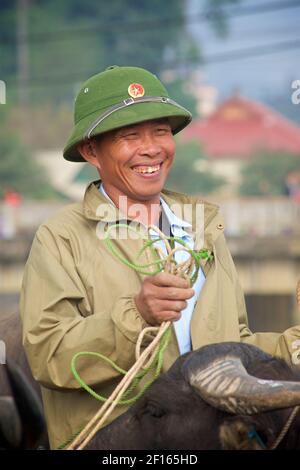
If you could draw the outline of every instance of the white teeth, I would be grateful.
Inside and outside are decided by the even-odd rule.
[[[135,168],[134,170],[138,172],[139,173],[143,173],[141,174],[148,173],[152,173],[158,171],[160,168],[160,164],[152,167],[149,167],[151,166],[144,168],[146,167],[142,168]]]

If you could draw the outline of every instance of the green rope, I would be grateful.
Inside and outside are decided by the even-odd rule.
[[[116,404],[122,406],[131,404],[138,400],[149,386],[153,383],[160,374],[162,367],[163,359],[163,355],[168,343],[170,334],[170,327],[164,334],[160,340],[158,350],[151,363],[148,367],[143,369],[136,375],[128,389],[123,395],[123,397],[127,397],[137,386],[144,376],[153,368],[155,368],[154,376],[149,380],[135,396],[125,399],[120,399]],[[79,352],[74,355],[71,362],[71,370],[75,378],[82,388],[86,390],[91,395],[98,400],[102,402],[106,402],[107,398],[97,393],[81,378],[76,368],[76,362],[79,357],[84,356],[92,356],[100,358],[109,364],[118,372],[122,375],[126,375],[127,371],[121,368],[115,363],[112,360],[101,354],[96,352]]]
[[[116,404],[120,406],[130,405],[139,399],[158,377],[160,375],[163,363],[163,356],[168,343],[171,332],[170,328],[168,328],[160,339],[158,351],[148,367],[140,371],[133,379],[127,390],[122,395],[123,399],[119,400]],[[76,361],[81,356],[94,356],[102,359],[108,363],[118,372],[123,375],[124,375],[128,372],[121,368],[113,361],[100,353],[92,352],[78,352],[73,357],[71,363],[71,370],[75,378],[81,386],[84,389],[95,398],[103,403],[108,399],[97,393],[90,387],[86,383],[79,375],[76,368]],[[145,375],[153,368],[156,368],[152,378],[146,382],[140,391],[135,396],[125,399],[134,390]],[[79,435],[83,428],[72,435],[68,439],[58,446],[57,450],[62,450],[66,447]]]
[[[148,267],[160,265],[162,260],[157,260],[150,263],[142,264],[132,263],[122,256],[122,254],[115,248],[113,243],[110,237],[110,233],[113,229],[118,228],[125,228],[132,231],[136,234],[141,235],[134,228],[128,225],[124,224],[114,224],[108,228],[105,235],[103,239],[107,247],[116,258],[124,264],[129,267],[143,274],[148,275],[152,275],[161,272],[161,268],[159,268],[155,271],[144,271],[144,269]],[[144,236],[140,237],[144,240],[149,240]]]
[[[156,238],[150,240],[145,235],[141,235],[136,229],[126,224],[112,224],[107,230],[103,240],[111,253],[120,261],[127,266],[144,275],[153,275],[163,271],[164,265],[163,260],[158,257],[155,250],[151,249],[155,243],[161,239],[158,235]],[[133,263],[124,258],[120,252],[115,247],[110,236],[111,231],[117,228],[125,228],[139,235],[144,241],[144,245],[137,255],[137,261],[147,248],[150,248],[152,253],[157,259],[150,263],[143,264]],[[198,251],[191,249],[187,243],[178,237],[174,237],[166,236],[165,239],[171,242],[172,247],[174,247],[176,242],[184,247],[185,251],[187,251],[195,261],[195,270],[190,279],[191,285],[193,285],[197,279],[200,266],[200,260],[206,258],[209,260],[213,259],[213,254],[206,249],[202,249]],[[145,271],[145,269],[150,267],[157,267],[156,271]]]
[[[127,266],[142,274],[149,275],[154,275],[164,270],[164,261],[158,255],[153,245],[162,238],[158,236],[151,240],[143,234],[143,235],[134,228],[126,224],[114,224],[107,228],[104,240],[107,247],[118,260]],[[161,371],[163,360],[163,354],[167,346],[170,334],[170,327],[164,334],[160,340],[158,350],[151,363],[147,368],[145,368],[136,375],[127,391],[123,395],[123,399],[119,400],[118,405],[129,405],[136,401],[153,382],[159,375]],[[133,263],[124,258],[120,252],[115,247],[110,237],[112,229],[117,229],[124,228],[137,234],[144,240],[144,245],[137,255],[138,260],[147,248],[149,248],[156,260],[150,263],[143,264]],[[95,398],[100,401],[105,402],[107,399],[96,392],[83,381],[76,369],[76,362],[79,357],[84,356],[92,356],[100,358],[110,364],[120,375],[124,375],[128,372],[121,368],[111,360],[102,354],[95,352],[78,352],[73,357],[71,363],[71,370],[75,378],[81,386],[84,389]],[[195,261],[195,267],[194,271],[190,277],[190,282],[192,286],[197,278],[200,267],[200,260],[206,258],[209,260],[214,256],[207,250],[203,249],[199,251],[192,250],[186,242],[177,237],[166,236],[165,239],[170,241],[172,248],[175,248],[175,241],[185,249]],[[154,377],[148,381],[137,395],[131,398],[126,398],[137,386],[142,379],[149,371],[155,368]],[[155,271],[144,271],[150,267],[156,267]]]
[[[127,389],[117,403],[118,406],[130,405],[139,399],[144,393],[159,376],[161,372],[163,364],[163,357],[170,337],[171,331],[170,326],[160,339],[158,349],[151,362],[147,367],[138,372]],[[143,264],[133,263],[124,258],[114,245],[110,237],[111,231],[116,228],[125,228],[139,234],[136,229],[126,224],[114,224],[107,229],[104,239],[105,244],[111,253],[122,263],[140,273],[146,275],[153,275],[163,271],[165,265],[164,260],[159,257],[153,244],[162,239],[158,236],[150,240],[144,235],[140,238],[144,241],[144,245],[137,255],[137,261],[146,249],[150,249],[152,256],[157,259],[150,263]],[[126,375],[127,371],[121,368],[109,358],[99,353],[83,351],[75,354],[72,359],[71,364],[71,370],[75,378],[82,388],[96,399],[102,402],[106,402],[108,398],[104,397],[93,390],[80,376],[76,368],[76,362],[79,357],[86,356],[91,356],[99,358],[105,361],[121,375]],[[173,250],[176,242],[184,247],[185,251],[187,251],[194,260],[195,264],[194,271],[190,277],[190,282],[192,286],[197,278],[200,267],[200,260],[206,258],[210,261],[214,256],[207,250],[203,249],[199,251],[192,250],[187,243],[177,237],[172,237],[166,236],[165,239],[169,241]],[[152,378],[149,379],[138,393],[132,397],[128,398],[141,381],[152,369],[155,369]],[[81,431],[79,431],[58,447],[58,449],[63,449],[77,437]],[[149,271],[145,270],[150,267],[155,270]]]

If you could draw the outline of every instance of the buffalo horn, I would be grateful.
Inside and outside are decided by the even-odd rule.
[[[240,358],[228,355],[216,358],[201,367],[201,360],[199,366],[195,367],[196,363],[191,367],[187,367],[187,379],[190,384],[199,394],[204,401],[216,408],[234,414],[244,414],[249,415],[270,410],[293,407],[300,404],[300,383],[291,381],[269,380],[261,379],[248,374]]]

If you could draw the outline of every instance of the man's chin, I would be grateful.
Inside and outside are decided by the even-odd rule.
[[[159,199],[160,195],[160,192],[154,194],[153,193],[149,194],[144,194],[132,195],[132,197],[130,197],[131,200],[136,202],[137,203],[144,203],[153,201],[154,202]]]
[[[131,188],[133,189],[128,196],[131,200],[139,202],[148,202],[157,199],[159,199],[161,191],[162,191],[163,187],[161,184],[151,188],[149,186],[147,189],[147,185],[146,183],[143,187],[135,188]]]

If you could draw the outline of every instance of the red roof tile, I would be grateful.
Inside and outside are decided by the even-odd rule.
[[[300,154],[300,127],[266,106],[239,96],[235,96],[223,102],[213,114],[208,119],[198,119],[193,121],[182,133],[182,137],[184,141],[194,139],[199,141],[208,155],[220,159],[245,159],[257,151],[261,150],[274,151],[282,151],[286,153],[296,154]]]

